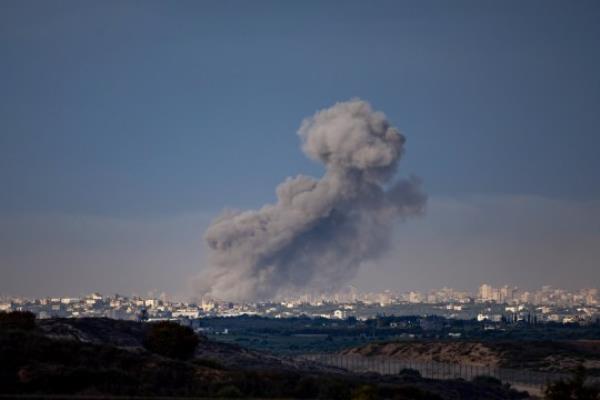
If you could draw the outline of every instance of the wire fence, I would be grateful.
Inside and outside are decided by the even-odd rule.
[[[302,359],[340,368],[359,373],[374,372],[381,374],[398,374],[405,369],[417,370],[423,378],[440,379],[456,379],[461,378],[469,381],[478,376],[490,376],[513,385],[541,389],[550,383],[570,378],[571,374],[563,373],[545,372],[522,369],[511,369],[492,366],[484,366],[435,362],[430,360],[426,362],[380,356],[347,355],[320,353],[300,356]]]

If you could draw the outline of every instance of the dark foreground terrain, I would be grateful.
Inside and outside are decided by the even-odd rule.
[[[148,338],[154,324],[98,319],[58,319],[39,321],[17,321],[13,319],[4,324],[0,317],[0,394],[10,396],[61,394],[81,396],[147,396],[237,398],[244,397],[265,398],[388,399],[515,399],[528,397],[525,393],[514,390],[494,379],[481,377],[469,382],[462,380],[426,380],[410,369],[392,377],[373,374],[353,374],[345,371],[308,362],[300,362],[247,350],[237,345],[214,342],[200,336],[195,350],[187,357],[169,357],[148,349]],[[170,342],[159,336],[158,349]]]

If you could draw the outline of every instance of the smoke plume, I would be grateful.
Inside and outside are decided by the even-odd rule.
[[[426,199],[416,178],[392,182],[399,161],[404,151],[405,138],[397,129],[391,126],[384,114],[373,110],[367,102],[354,99],[320,111],[303,121],[298,132],[302,142],[302,148],[308,157],[324,164],[326,171],[321,180],[301,175],[287,179],[276,188],[277,203],[268,204],[257,210],[224,213],[213,221],[204,236],[209,250],[208,256],[209,268],[200,279],[201,293],[217,298],[231,300],[258,300],[272,298],[302,289],[329,289],[341,286],[354,277],[362,261],[376,258],[388,246],[393,224],[398,219],[419,214],[423,211]]]

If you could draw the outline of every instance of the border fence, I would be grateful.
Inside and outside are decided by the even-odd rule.
[[[492,366],[482,366],[462,364],[444,363],[432,361],[427,362],[404,359],[398,359],[382,356],[371,356],[349,355],[320,353],[300,356],[302,359],[340,368],[359,373],[374,372],[381,374],[398,374],[404,369],[410,369],[418,371],[423,378],[440,379],[456,379],[461,378],[469,381],[478,376],[490,376],[515,386],[520,386],[538,389],[543,389],[547,384],[561,380],[569,379],[572,375],[565,373],[559,373],[535,371],[524,369],[511,369]]]

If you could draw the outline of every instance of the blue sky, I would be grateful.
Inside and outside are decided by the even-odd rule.
[[[534,285],[545,276],[551,285],[565,282],[566,271],[577,271],[572,286],[598,281],[600,227],[588,222],[599,220],[597,203],[600,196],[600,24],[600,4],[595,1],[472,1],[278,2],[206,1],[144,2],[12,1],[0,2],[0,204],[0,247],[1,293],[50,294],[74,290],[133,291],[162,290],[181,292],[187,277],[202,268],[202,232],[211,217],[225,207],[256,207],[274,200],[274,187],[286,177],[301,173],[318,176],[323,169],[303,156],[296,133],[302,119],[336,102],[359,96],[384,113],[409,139],[399,174],[421,176],[433,208],[423,219],[399,227],[399,234],[418,240],[406,230],[431,231],[410,247],[440,248],[434,260],[407,250],[380,266],[381,276],[394,277],[399,288],[428,288],[443,283],[438,271],[448,271],[448,284],[472,288],[480,280]],[[554,230],[543,221],[555,220],[572,244],[563,254],[578,254],[553,265],[541,241],[538,257],[492,255],[477,257],[469,250],[473,236],[489,235],[489,240],[510,251],[510,238],[533,226],[531,234],[518,241],[523,250],[535,245],[532,240]],[[524,228],[493,217],[512,209],[516,198],[523,206],[518,213]],[[449,263],[449,248],[437,246],[449,237],[462,238],[452,251],[462,255]],[[474,202],[487,210],[483,220],[462,212]],[[377,289],[391,280],[370,281],[359,277],[358,284]],[[472,281],[452,281],[452,276],[475,272]],[[536,272],[525,279],[518,275],[524,264]],[[114,247],[125,239],[138,244],[116,251]],[[544,218],[532,214],[538,207],[547,210]],[[438,211],[459,203],[450,215]],[[40,281],[47,272],[56,278]],[[145,236],[155,229],[153,240]]]

